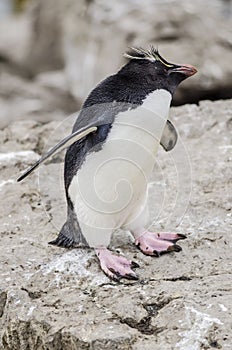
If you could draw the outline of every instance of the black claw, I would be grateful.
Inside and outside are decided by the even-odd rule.
[[[155,257],[159,257],[160,256],[160,252],[159,252],[155,250],[154,249],[153,253]]]
[[[67,237],[61,233],[60,233],[56,239],[52,241],[48,242],[48,244],[52,245],[56,245],[60,247],[69,248],[73,247],[75,243],[73,240]]]
[[[131,268],[139,268],[140,267],[139,264],[134,261],[132,261],[131,264]]]
[[[179,245],[175,244],[171,245],[167,248],[167,250],[162,251],[158,254],[162,255],[172,252],[178,252],[182,251],[182,249]]]
[[[53,241],[49,241],[48,244],[52,245],[56,245],[56,243],[54,239]]]
[[[107,276],[108,277],[114,281],[117,282],[121,281],[120,280],[120,278],[116,275],[115,274],[112,276],[110,276],[106,274]]]
[[[106,275],[115,281],[118,281],[116,282],[120,281],[120,280],[122,277],[119,272],[115,271],[113,268],[109,268],[109,271],[113,273],[113,276],[110,276],[106,274]]]
[[[115,269],[109,268],[109,271],[113,273],[113,276],[109,276],[108,274],[108,278],[109,277],[115,281],[118,282],[123,278],[125,278],[131,280],[138,280],[138,278],[135,274],[131,273],[125,274],[126,275],[121,275],[119,272],[114,270]]]
[[[173,249],[174,248],[173,250],[176,252],[178,252],[182,251],[182,249],[179,245],[174,244],[176,245],[173,245]]]
[[[170,249],[168,248],[167,250],[163,251],[160,252],[160,256],[163,255],[167,254],[176,250],[174,248]],[[172,247],[173,247],[173,246],[172,245]]]
[[[119,277],[120,275],[120,273],[116,271],[112,268],[108,268],[110,269],[108,270],[114,274]]]
[[[187,238],[187,236],[183,234],[177,234],[178,236],[178,240],[182,240]]]
[[[124,277],[130,280],[138,280],[138,277],[135,275],[131,273],[127,274],[124,274],[126,275],[121,277]]]

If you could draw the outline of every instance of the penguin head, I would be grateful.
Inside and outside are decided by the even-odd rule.
[[[148,88],[149,90],[162,89],[167,89],[172,95],[180,83],[187,78],[193,75],[197,72],[196,68],[190,65],[184,64],[182,65],[171,63],[165,60],[155,48],[151,46],[150,50],[145,50],[141,48],[136,48],[132,47],[130,51],[125,53],[123,56],[129,59],[129,62],[124,66],[122,70],[124,74],[128,74],[129,77],[135,81],[137,79],[140,84],[144,85],[144,88]]]

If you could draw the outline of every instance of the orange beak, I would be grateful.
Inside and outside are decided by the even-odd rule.
[[[171,73],[174,72],[182,73],[183,74],[187,77],[189,77],[193,75],[197,72],[197,69],[194,67],[190,65],[184,64],[185,65],[181,65],[176,67],[172,69],[171,68]]]

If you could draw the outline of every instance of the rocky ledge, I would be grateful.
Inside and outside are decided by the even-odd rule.
[[[118,231],[112,239],[112,248],[137,261],[141,267],[137,271],[140,281],[115,283],[109,280],[100,270],[96,258],[90,249],[79,249],[67,250],[51,246],[46,243],[56,237],[58,230],[65,218],[65,204],[62,177],[62,161],[60,156],[48,163],[22,183],[17,183],[16,179],[20,172],[36,160],[43,151],[69,132],[74,118],[69,118],[61,124],[55,121],[44,124],[34,121],[17,121],[0,131],[0,168],[1,172],[0,189],[1,202],[0,217],[1,250],[0,319],[1,349],[11,350],[38,349],[44,350],[89,349],[137,349],[167,350],[230,349],[232,344],[231,325],[231,287],[232,283],[231,266],[231,201],[229,190],[231,179],[231,151],[232,99],[214,102],[205,101],[198,104],[172,108],[170,118],[177,127],[179,134],[178,144],[172,152],[166,153],[160,148],[150,190],[150,204],[154,230],[173,230],[187,234],[188,238],[182,244],[182,252],[155,258],[142,255],[133,244],[132,238],[127,234]],[[156,201],[157,195],[163,195],[162,205]]]

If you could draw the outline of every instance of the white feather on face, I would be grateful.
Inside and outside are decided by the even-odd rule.
[[[171,95],[168,91],[160,89],[150,93],[138,107],[124,112],[120,112],[116,117],[110,132],[101,150],[96,152],[92,152],[87,155],[83,164],[76,174],[73,178],[69,188],[69,194],[71,199],[74,204],[75,211],[83,234],[89,245],[95,247],[108,245],[110,240],[111,234],[114,229],[125,226],[130,227],[139,215],[140,208],[144,208],[147,195],[147,185],[149,181],[154,164],[154,160],[168,115],[171,99]]]

